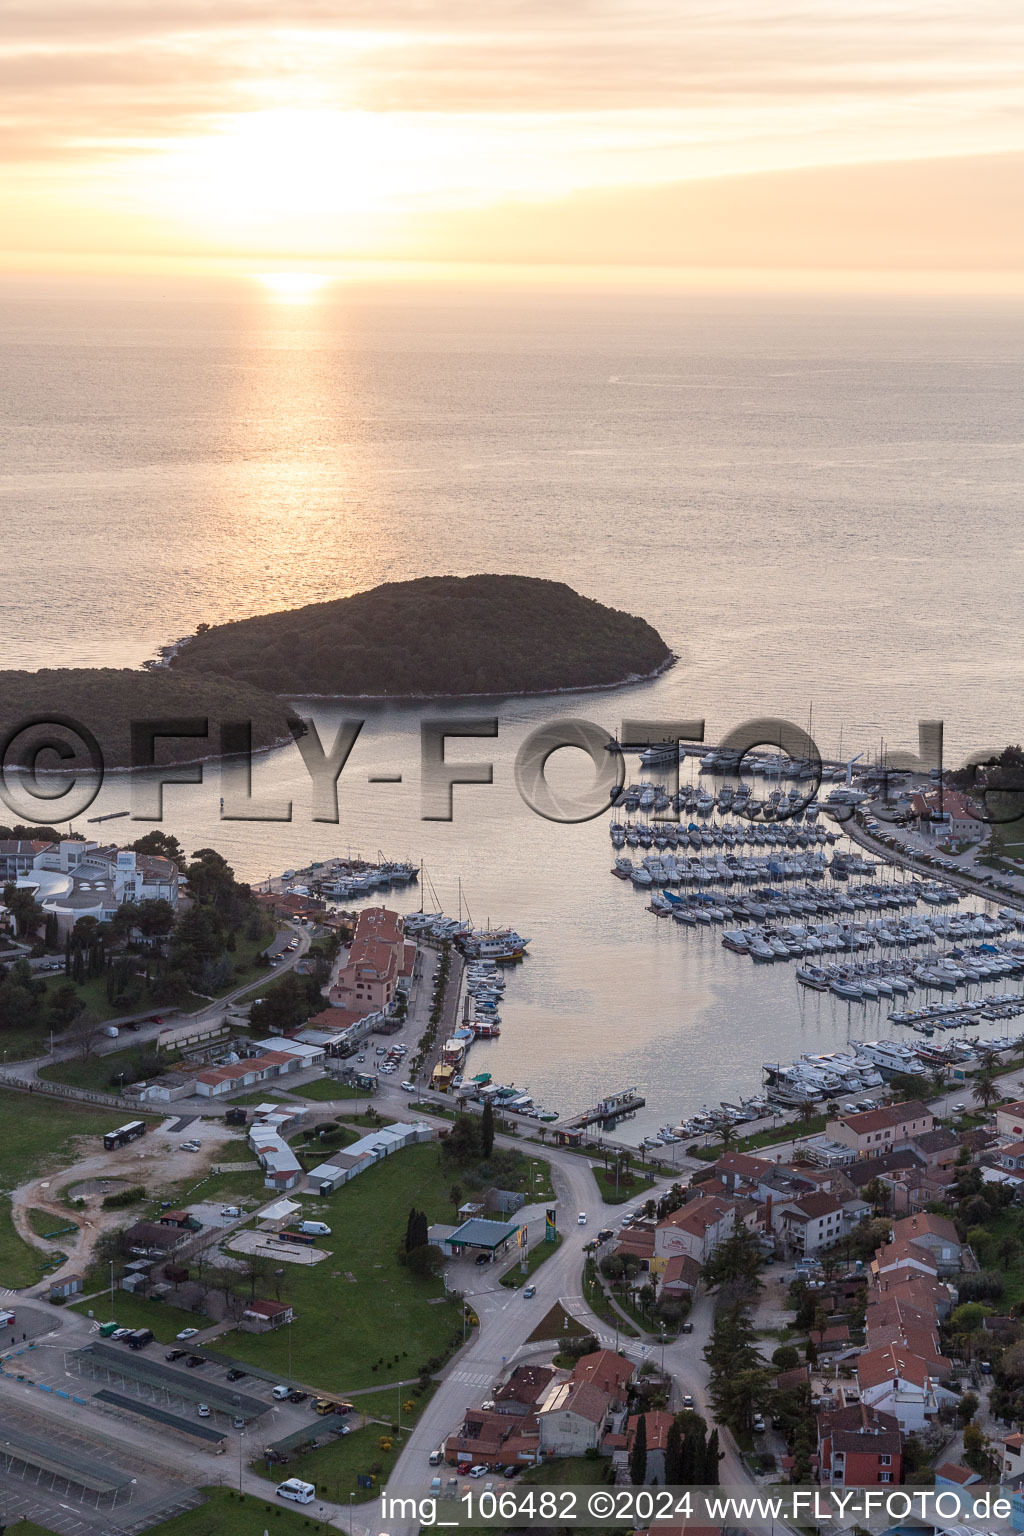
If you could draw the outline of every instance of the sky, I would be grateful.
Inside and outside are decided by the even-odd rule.
[[[7,271],[336,272],[358,263],[627,267],[633,268],[957,273],[982,288],[1024,268],[1024,10],[1017,0],[904,0],[562,0],[288,0],[0,0],[0,262]]]

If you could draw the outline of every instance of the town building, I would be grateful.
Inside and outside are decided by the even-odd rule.
[[[833,1487],[868,1487],[901,1483],[903,1473],[903,1437],[896,1416],[861,1402],[844,1407],[830,1408],[817,1416],[819,1478],[822,1484]]]
[[[825,1136],[855,1151],[859,1157],[872,1157],[910,1143],[915,1138],[934,1129],[934,1114],[921,1101],[909,1101],[859,1113],[844,1115],[826,1122]]]

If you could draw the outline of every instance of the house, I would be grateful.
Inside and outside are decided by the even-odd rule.
[[[161,1213],[158,1219],[160,1225],[171,1227],[191,1232],[200,1230],[202,1224],[186,1210],[169,1210]]]
[[[147,1221],[140,1221],[126,1229],[124,1234],[129,1251],[145,1256],[170,1253],[185,1239],[187,1233],[178,1228]]]
[[[927,1248],[907,1242],[891,1242],[876,1251],[876,1255],[871,1265],[872,1273],[876,1278],[901,1270],[910,1270],[923,1274],[938,1277],[938,1263]]]
[[[892,1241],[896,1244],[904,1242],[928,1251],[935,1261],[938,1273],[942,1275],[953,1275],[961,1270],[962,1247],[954,1224],[949,1218],[922,1211],[894,1222],[892,1230]]]
[[[465,1462],[490,1466],[499,1465],[504,1461],[503,1449],[505,1442],[518,1425],[515,1417],[480,1408],[467,1409],[465,1419],[457,1432],[446,1439],[444,1446],[444,1456],[447,1464],[454,1465]]]
[[[956,1395],[942,1387],[929,1362],[904,1349],[897,1343],[885,1348],[865,1351],[854,1362],[860,1399],[863,1404],[894,1416],[904,1433],[922,1430],[935,1419],[942,1403],[956,1401]]]
[[[260,1333],[272,1331],[293,1321],[294,1317],[292,1305],[277,1301],[257,1299],[249,1303],[240,1320],[239,1326],[242,1330]]]
[[[811,1330],[809,1337],[812,1340],[819,1360],[829,1359],[837,1355],[842,1355],[851,1349],[850,1332],[847,1323],[829,1325],[819,1330]]]
[[[901,1483],[903,1473],[903,1439],[897,1419],[891,1414],[862,1403],[825,1410],[817,1416],[819,1479],[822,1484],[834,1487],[867,1487]]]
[[[1002,1481],[1017,1486],[1024,1475],[1024,1434],[1014,1432],[1002,1439]]]
[[[539,1403],[546,1395],[557,1372],[550,1366],[519,1365],[512,1373],[508,1380],[494,1393],[493,1402],[495,1412],[521,1417],[533,1412]]]
[[[996,1129],[997,1134],[1014,1141],[1024,1140],[1024,1101],[1015,1101],[1014,1103],[997,1107],[995,1111]]]
[[[1005,1170],[1024,1179],[1024,1141],[1015,1141],[1001,1148],[999,1154],[999,1166]]]
[[[983,1481],[979,1474],[958,1463],[945,1462],[935,1467],[934,1484],[936,1492],[954,1493],[959,1496],[961,1514],[968,1515],[973,1514],[974,1497],[965,1490]]]
[[[600,1446],[611,1410],[609,1394],[593,1381],[570,1381],[553,1384],[538,1411],[539,1439],[540,1449],[544,1456],[580,1456]]]
[[[655,1274],[660,1272],[669,1258],[676,1254],[685,1253],[702,1265],[732,1232],[738,1222],[753,1228],[758,1208],[752,1200],[698,1196],[659,1221],[655,1230],[655,1251],[650,1267]]]
[[[665,1483],[665,1450],[669,1432],[675,1416],[664,1410],[653,1410],[644,1414],[647,1451],[643,1482],[652,1485]],[[639,1424],[639,1414],[629,1417],[625,1438],[625,1450],[627,1459],[632,1453]]]
[[[874,1299],[895,1298],[924,1310],[929,1310],[936,1318],[945,1319],[951,1313],[954,1303],[953,1293],[933,1275],[918,1270],[898,1268],[875,1277]]]
[[[834,1245],[849,1227],[844,1221],[843,1206],[835,1195],[822,1192],[807,1195],[786,1204],[779,1212],[780,1225],[785,1241],[792,1252],[802,1255],[814,1254]]]
[[[912,1139],[912,1145],[922,1156],[927,1166],[936,1169],[951,1169],[955,1166],[961,1145],[959,1135],[946,1126],[939,1126]]]
[[[621,1229],[616,1239],[615,1246],[612,1251],[616,1257],[634,1257],[639,1260],[642,1270],[649,1271],[655,1250],[655,1232],[652,1226],[633,1226]]]
[[[574,1383],[595,1385],[605,1392],[613,1409],[617,1411],[625,1408],[628,1398],[628,1387],[636,1380],[638,1369],[630,1360],[610,1350],[602,1349],[581,1357],[572,1369],[571,1379]]]
[[[701,1276],[701,1266],[688,1254],[677,1254],[668,1259],[662,1272],[660,1292],[663,1297],[687,1298],[693,1295]]]
[[[825,1135],[856,1152],[859,1157],[872,1157],[907,1143],[934,1128],[934,1114],[922,1101],[907,1101],[878,1109],[843,1116],[826,1122]]]

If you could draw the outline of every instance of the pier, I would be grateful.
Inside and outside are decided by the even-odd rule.
[[[613,1121],[633,1114],[645,1105],[646,1101],[637,1088],[631,1088],[618,1093],[608,1095],[595,1106],[562,1122],[555,1131],[556,1140],[580,1132],[593,1124]]]

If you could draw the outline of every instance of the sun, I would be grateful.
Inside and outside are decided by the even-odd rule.
[[[268,295],[278,303],[297,305],[308,304],[314,301],[333,280],[330,275],[305,271],[281,271],[256,274],[257,281],[264,287]]]

